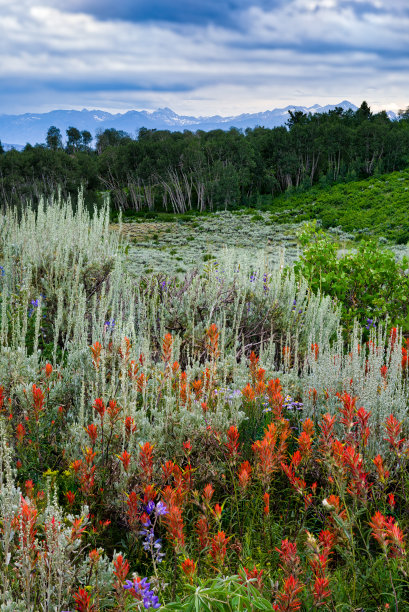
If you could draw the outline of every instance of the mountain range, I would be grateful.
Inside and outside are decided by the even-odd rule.
[[[15,148],[20,149],[27,143],[33,144],[45,142],[48,128],[53,125],[60,129],[64,139],[68,127],[73,126],[80,130],[89,130],[94,137],[97,131],[112,128],[124,131],[135,137],[141,127],[152,129],[176,131],[188,130],[193,131],[201,130],[206,131],[217,129],[228,130],[232,127],[242,129],[260,126],[271,128],[284,125],[289,117],[288,111],[301,111],[305,113],[323,113],[340,106],[345,110],[351,109],[355,111],[358,107],[346,100],[338,104],[321,106],[317,104],[309,107],[289,105],[283,108],[277,108],[258,113],[248,113],[225,117],[219,115],[194,117],[194,116],[179,115],[167,107],[152,112],[132,110],[124,113],[113,114],[99,110],[56,110],[45,113],[28,113],[17,115],[0,115],[0,139],[5,149]],[[392,111],[388,111],[388,116],[392,119],[396,119],[396,114]]]

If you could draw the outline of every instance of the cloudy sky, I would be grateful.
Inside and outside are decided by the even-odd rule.
[[[155,109],[166,105],[181,114],[207,115],[216,114],[231,115],[243,112],[255,112],[293,104],[307,105],[335,103],[347,99],[358,105],[365,98],[374,110],[384,108],[395,110],[409,105],[409,0],[115,0],[0,0],[0,113],[42,112],[58,108],[97,108],[119,112],[131,109]]]

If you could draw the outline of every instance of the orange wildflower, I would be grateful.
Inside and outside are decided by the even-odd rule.
[[[92,362],[94,367],[98,370],[99,368],[101,356],[102,347],[100,343],[99,342],[95,342],[90,348],[93,356],[93,358]]]
[[[188,558],[181,564],[181,568],[183,572],[188,579],[191,584],[193,583],[193,578],[195,574],[196,570],[196,563],[192,560]]]
[[[122,454],[123,455],[118,456],[119,460],[122,462],[125,472],[128,472],[131,456],[125,449]]]

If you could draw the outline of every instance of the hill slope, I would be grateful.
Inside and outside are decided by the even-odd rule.
[[[307,191],[287,193],[273,200],[272,205],[266,206],[274,215],[277,221],[285,223],[314,219],[321,220],[323,228],[338,227],[344,231],[358,235],[382,236],[389,241],[405,244],[409,241],[409,169],[369,178],[364,180],[332,185],[325,187],[317,186]]]

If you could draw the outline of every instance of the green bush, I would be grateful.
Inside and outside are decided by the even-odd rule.
[[[366,325],[369,321],[389,319],[394,325],[401,325],[405,331],[409,331],[408,298],[409,278],[406,272],[408,261],[405,257],[401,262],[397,262],[391,251],[380,248],[376,241],[371,240],[360,243],[356,250],[352,250],[338,257],[338,246],[321,230],[317,230],[315,222],[306,225],[299,238],[304,248],[303,255],[295,266],[296,272],[307,280],[311,289],[334,297],[341,306],[343,319],[346,326],[350,328],[355,317],[362,324]]]

